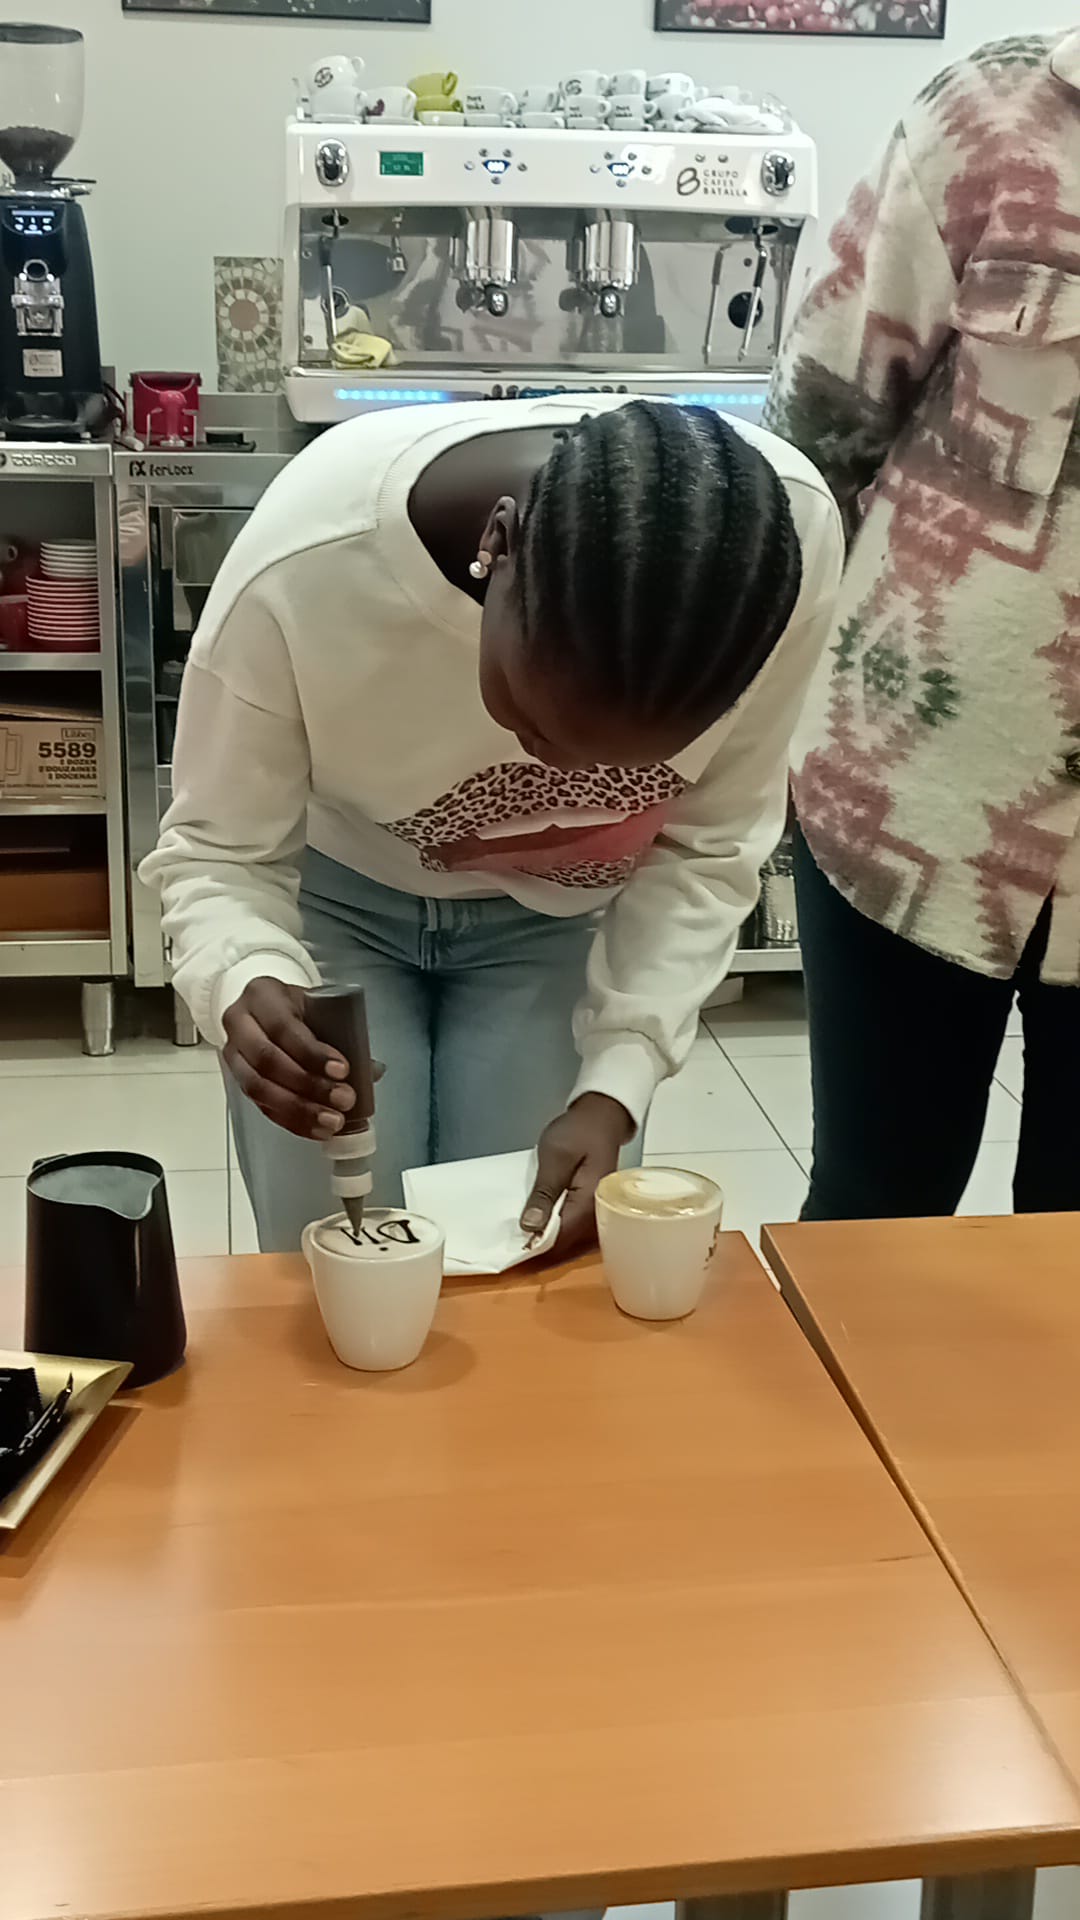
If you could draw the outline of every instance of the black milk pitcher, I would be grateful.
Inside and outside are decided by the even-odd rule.
[[[133,1363],[126,1387],[141,1387],[173,1371],[184,1359],[186,1335],[163,1169],[154,1159],[130,1152],[90,1152],[42,1159],[35,1164],[27,1181],[27,1228],[25,1340],[29,1350]]]

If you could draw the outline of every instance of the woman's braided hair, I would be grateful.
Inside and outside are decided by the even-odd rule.
[[[734,704],[756,676],[791,619],[801,586],[802,555],[784,487],[766,458],[714,409],[636,401],[585,419],[559,441],[534,480],[523,520],[518,583],[525,634],[584,685],[637,719],[673,721],[700,717],[702,731]]]

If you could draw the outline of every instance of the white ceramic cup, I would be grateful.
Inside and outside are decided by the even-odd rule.
[[[565,100],[569,101],[584,96],[606,95],[610,85],[610,77],[598,70],[584,69],[575,72],[566,77],[562,83],[562,93]]]
[[[581,94],[567,99],[565,105],[565,114],[568,127],[573,128],[589,127],[594,128],[606,125],[608,116],[609,101],[605,96]]]
[[[563,113],[552,111],[526,111],[519,116],[521,126],[526,129],[561,129],[566,127],[566,119]]]
[[[354,119],[359,117],[359,91],[364,70],[364,61],[358,57],[334,55],[315,62],[307,73],[307,90],[313,116],[318,120],[333,119]]]
[[[407,124],[415,120],[416,108],[416,96],[411,89],[401,86],[367,88],[363,98],[365,120],[387,124]]]
[[[559,98],[559,87],[554,84],[530,83],[523,91],[520,97],[521,113],[550,113],[557,110]]]
[[[613,130],[636,131],[644,130],[646,123],[646,103],[643,94],[612,94],[608,102],[608,123]]]
[[[318,1307],[335,1353],[346,1366],[363,1371],[395,1371],[416,1361],[432,1327],[443,1276],[444,1234],[434,1222],[402,1209],[368,1210],[361,1234],[354,1236],[343,1213],[306,1226],[300,1241],[313,1278]]]
[[[690,99],[697,98],[697,84],[689,74],[677,72],[669,72],[650,76],[647,82],[647,93],[650,98],[657,98],[668,93],[678,93]]]
[[[651,123],[671,127],[683,121],[693,113],[695,105],[693,97],[677,92],[670,92],[647,101],[647,111]]]
[[[465,111],[467,116],[484,115],[493,115],[500,121],[507,119],[518,111],[515,95],[504,87],[490,85],[469,87],[465,99]]]
[[[697,1308],[704,1292],[719,1233],[724,1200],[720,1189],[705,1176],[678,1169],[652,1166],[610,1174],[600,1182],[595,1200],[600,1245],[607,1278],[617,1305],[625,1314],[645,1320],[661,1321],[685,1318]]]
[[[612,78],[610,84],[610,91],[613,96],[632,95],[630,94],[644,95],[647,87],[647,75],[644,69],[628,69],[616,73]]]

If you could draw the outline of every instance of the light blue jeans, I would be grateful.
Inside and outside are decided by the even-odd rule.
[[[305,936],[327,975],[358,982],[365,988],[372,1052],[387,1067],[377,1095],[374,1205],[402,1204],[401,1172],[410,1167],[532,1148],[546,1124],[565,1107],[580,1068],[571,1030],[572,1011],[583,990],[586,961],[594,929],[591,914],[562,920],[538,914],[505,897],[435,901],[385,888],[310,850],[305,857],[301,898]],[[227,1072],[226,1085],[238,1156],[264,1252],[296,1251],[304,1225],[333,1211],[328,1159],[317,1143],[303,1141],[277,1127],[249,1102]]]

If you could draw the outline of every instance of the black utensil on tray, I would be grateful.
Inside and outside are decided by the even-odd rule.
[[[0,1500],[5,1498],[48,1449],[63,1423],[66,1409],[74,1391],[71,1375],[60,1392],[47,1406],[42,1400],[36,1373],[32,1367],[0,1368]]]
[[[27,1181],[26,1346],[38,1352],[132,1362],[129,1389],[145,1385],[173,1371],[184,1359],[186,1335],[163,1169],[154,1159],[134,1153],[96,1152],[53,1157],[36,1163]]]

